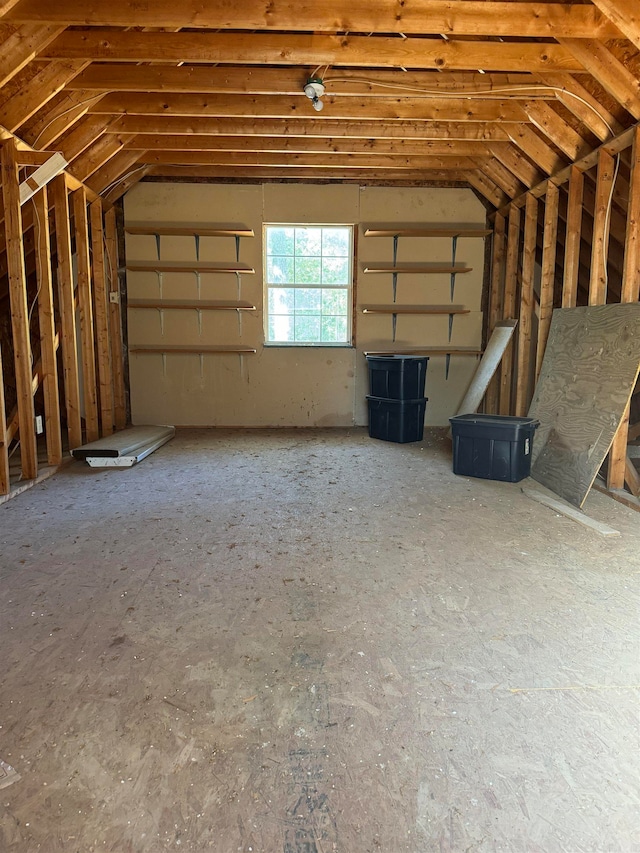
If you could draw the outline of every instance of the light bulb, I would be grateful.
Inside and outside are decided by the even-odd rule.
[[[322,111],[324,107],[324,103],[318,98],[316,96],[312,102],[312,103],[314,110],[318,111],[318,112]]]

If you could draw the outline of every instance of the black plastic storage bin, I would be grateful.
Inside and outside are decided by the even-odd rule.
[[[537,420],[525,417],[502,416],[479,414],[466,414],[450,418],[453,441],[453,472],[458,475],[512,482],[517,482],[529,476],[534,433],[539,424]]]
[[[402,401],[372,396],[368,396],[369,418],[369,437],[399,443],[406,443],[419,441],[423,439],[426,404],[426,398]]]
[[[397,354],[390,354],[383,356],[367,356],[369,372],[370,393],[372,397],[394,400],[415,401],[424,397],[428,357]]]

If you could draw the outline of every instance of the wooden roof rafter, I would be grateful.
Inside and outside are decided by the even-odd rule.
[[[38,0],[0,2],[0,38],[12,61],[0,67],[15,84],[0,93],[0,122],[33,147],[60,150],[70,163],[70,172],[111,195],[145,175],[232,179],[291,178],[367,180],[377,168],[379,181],[463,180],[498,206],[563,169],[640,118],[640,76],[631,58],[638,49],[638,17],[633,0],[596,0],[579,4],[522,0],[435,0],[427,4],[397,4],[388,0],[356,0],[346,9],[335,0],[320,5],[276,0],[267,6],[257,0],[232,5],[223,0],[131,4],[128,0],[113,0],[108,4],[61,0],[45,6]],[[315,113],[301,89],[314,68],[326,79],[323,113]]]

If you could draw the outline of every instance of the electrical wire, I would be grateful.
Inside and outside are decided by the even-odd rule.
[[[81,101],[69,108],[61,112],[52,118],[43,128],[38,135],[33,144],[33,148],[37,148],[40,139],[48,128],[59,119],[88,103],[95,101],[103,96],[103,92]]]
[[[558,101],[557,93],[561,93],[581,103],[586,107],[604,124],[612,136],[615,132],[609,123],[589,101],[563,87],[538,84],[492,88],[480,90],[458,90],[432,89],[402,84],[389,83],[372,80],[368,78],[350,77],[342,77],[336,76],[323,79],[324,84],[339,82],[358,83],[390,89],[419,93],[430,97],[464,99],[484,98],[488,95],[507,94],[514,92],[554,92]]]
[[[605,216],[604,231],[605,236],[609,234],[615,186],[619,173],[621,162],[621,153],[616,154],[616,163],[610,189]],[[605,290],[608,290],[609,279],[608,272],[609,240],[605,240],[603,255],[603,275],[605,283]]]
[[[42,281],[39,281],[37,291],[30,308],[28,314],[28,328],[30,328],[32,315],[35,306],[42,288]],[[36,218],[38,231],[40,230],[41,226],[39,215],[37,209],[37,207],[34,203],[33,207]],[[30,348],[31,354],[31,367],[33,368],[34,363],[33,350],[34,349]]]

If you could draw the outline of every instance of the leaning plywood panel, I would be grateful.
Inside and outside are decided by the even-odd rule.
[[[624,414],[640,370],[640,303],[559,309],[554,312],[540,377],[529,413],[541,422],[533,445],[531,474],[534,478],[576,506],[582,505],[608,452],[617,429]]]

